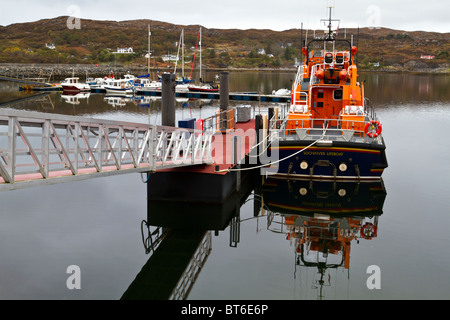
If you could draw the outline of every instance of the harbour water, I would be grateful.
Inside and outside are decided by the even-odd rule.
[[[370,190],[369,202],[357,203],[358,197],[364,195],[363,186],[301,185],[298,181],[285,186],[279,182],[258,186],[261,177],[253,178],[243,199],[231,205],[232,216],[225,216],[222,229],[216,225],[211,229],[204,225],[210,217],[204,215],[190,220],[190,231],[206,231],[207,248],[192,285],[183,298],[190,300],[366,300],[430,299],[445,300],[450,299],[450,251],[448,247],[450,220],[448,205],[450,149],[447,126],[450,122],[450,76],[444,75],[361,73],[359,77],[365,80],[366,96],[371,99],[382,122],[389,166],[383,175],[384,194],[378,185]],[[156,252],[149,249],[147,222],[157,216],[164,216],[164,207],[147,202],[147,186],[138,173],[4,192],[0,192],[0,299],[95,299],[118,300],[138,281],[137,277]],[[102,94],[92,94],[73,103],[56,91],[21,102],[4,104],[0,107],[155,124],[160,124],[160,101],[108,99]],[[230,73],[230,91],[270,93],[281,88],[289,88],[295,73]],[[325,208],[346,208],[354,203],[358,214],[357,218],[345,210],[331,215],[336,223],[327,225],[322,240],[299,249],[295,236],[308,231],[305,223],[297,226],[297,235],[290,231],[287,221],[309,221],[318,212],[322,222],[328,222]],[[177,119],[207,117],[219,109],[219,101],[181,101],[177,103]],[[172,206],[171,220],[165,224],[177,226],[189,213],[202,210],[201,206]],[[18,85],[1,82],[0,87],[0,102],[26,97],[27,93],[18,93]],[[327,253],[314,256],[329,264],[305,262],[306,253],[313,254],[317,245],[328,244]],[[79,266],[80,288],[70,289],[71,273],[69,266]],[[356,223],[354,237],[344,243],[336,241],[346,233],[343,226]],[[376,223],[376,233],[364,238],[359,229],[369,223]],[[252,103],[253,112],[265,111],[269,104]],[[275,198],[274,184],[286,191],[280,198]],[[220,215],[221,208],[209,208],[210,216]],[[374,212],[373,191],[378,201]],[[316,198],[301,198],[315,192]],[[174,253],[181,256],[183,252],[178,248]],[[349,267],[342,261],[347,257]]]

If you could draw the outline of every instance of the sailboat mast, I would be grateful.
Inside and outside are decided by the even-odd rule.
[[[184,29],[182,29],[182,78],[184,79],[185,74],[184,71]]]
[[[150,74],[151,57],[151,51],[150,53],[151,47],[151,33],[150,24],[148,24],[148,74]]]
[[[182,49],[183,43],[183,28],[182,31],[180,35],[180,39],[178,43],[177,41],[177,54],[174,65],[174,74],[176,74],[177,70],[178,64],[180,53],[180,49]]]
[[[200,26],[200,36],[199,40],[200,50],[200,79],[199,77],[200,82],[204,82],[202,80],[202,29]]]
[[[181,30],[181,75],[183,78],[184,80],[184,30],[185,29]]]

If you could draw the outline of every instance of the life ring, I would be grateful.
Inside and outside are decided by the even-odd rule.
[[[378,121],[373,120],[369,122],[368,122],[365,127],[365,132],[367,136],[371,138],[375,138],[379,136],[381,134],[382,130],[382,126],[380,122]],[[378,128],[376,133],[375,131],[375,134],[371,129],[369,133],[369,127],[371,126],[375,126]]]
[[[363,238],[367,239],[371,239],[377,235],[377,227],[375,226],[371,223],[366,223],[361,229],[360,233]]]

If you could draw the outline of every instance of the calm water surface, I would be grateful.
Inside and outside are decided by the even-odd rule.
[[[450,120],[450,77],[441,75],[361,74],[361,78],[365,80],[366,94],[372,101],[383,124],[389,167],[382,176],[386,193],[378,203],[378,213],[354,217],[342,214],[333,218],[342,226],[353,223],[355,236],[345,244],[336,240],[345,232],[333,224],[324,229],[297,230],[311,233],[311,239],[322,239],[302,248],[302,256],[294,234],[287,224],[293,212],[285,208],[317,205],[343,207],[356,201],[353,194],[363,195],[363,191],[352,186],[325,186],[329,192],[318,192],[306,203],[300,191],[303,187],[311,193],[324,186],[278,185],[288,191],[275,202],[284,204],[284,208],[271,206],[271,199],[277,195],[271,182],[262,187],[252,184],[238,207],[234,202],[231,211],[239,213],[239,218],[225,217],[223,228],[214,227],[205,234],[211,241],[211,249],[186,299],[193,300],[215,300],[394,299],[450,299],[450,252],[448,248],[450,220],[448,198],[450,178],[450,144],[447,137]],[[167,249],[163,241],[154,253],[147,250],[149,243],[148,230],[143,222],[168,211],[164,207],[147,203],[146,185],[139,175],[132,174],[0,193],[0,299],[121,299],[153,256]],[[93,94],[75,104],[70,103],[58,93],[43,95],[27,101],[10,104],[5,102],[25,97],[16,84],[0,83],[0,107],[156,124],[160,124],[160,102],[135,99],[128,101],[108,101],[104,95]],[[229,90],[270,92],[290,85],[293,74],[231,73]],[[218,101],[178,101],[177,119],[207,117],[218,109]],[[68,290],[66,283],[68,278],[67,267],[78,265],[81,271],[81,290]],[[370,265],[379,267],[381,289],[370,290],[367,285]],[[200,209],[200,205],[193,208],[171,206],[172,221],[166,222],[177,224],[185,211]],[[360,228],[368,223],[377,224],[376,234],[369,240],[361,236]],[[203,217],[198,220],[191,219],[191,230],[204,228],[208,219]],[[356,206],[363,211],[373,205],[371,196]],[[328,248],[328,256],[315,251],[316,245]],[[221,208],[210,208],[211,217],[220,215]],[[265,110],[267,105],[254,104],[254,111]],[[305,265],[306,254],[318,259]],[[309,220],[310,216],[301,216],[297,210],[296,220]],[[337,190],[346,190],[346,196],[336,196]],[[343,262],[344,251],[348,261],[347,269]],[[181,259],[182,251],[175,251]]]

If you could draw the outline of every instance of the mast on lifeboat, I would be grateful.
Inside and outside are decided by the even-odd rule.
[[[332,11],[333,7],[331,6],[328,7],[329,11],[329,18],[327,19],[321,19],[322,22],[328,23],[327,27],[328,29],[328,34],[326,34],[325,39],[325,40],[329,40],[331,41],[335,39],[334,37],[334,33],[332,29],[332,22],[340,22],[340,20],[338,19],[332,19]]]

